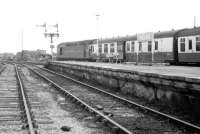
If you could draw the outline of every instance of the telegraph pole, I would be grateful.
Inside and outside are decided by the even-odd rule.
[[[50,38],[50,45],[52,58],[53,61],[53,55],[54,57],[53,52],[53,48],[55,47],[53,43],[54,43],[54,39],[59,37],[58,24],[52,25],[48,25],[45,23],[42,25],[36,25],[39,27],[44,27],[45,30],[44,33],[45,38]],[[48,32],[47,28],[50,27],[56,28],[56,31],[52,32],[53,31],[49,32]]]
[[[21,60],[23,60],[23,50],[24,38],[24,30],[22,28],[21,33]]]
[[[194,16],[194,29],[196,26],[196,16]]]
[[[97,23],[96,28],[97,26],[97,46],[99,49],[99,19],[100,15],[98,14],[96,14],[96,19]]]

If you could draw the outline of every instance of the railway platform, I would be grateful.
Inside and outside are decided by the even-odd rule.
[[[200,67],[182,66],[181,66],[157,65],[150,66],[146,65],[136,65],[129,63],[131,64],[122,64],[108,63],[90,62],[69,61],[68,61],[54,61],[54,62],[66,64],[89,66],[97,67],[115,69],[113,70],[131,71],[144,73],[153,74],[163,75],[167,77],[167,76],[172,77],[170,76],[174,77],[173,76],[177,78],[178,77],[183,77],[187,78],[200,79]]]
[[[200,118],[199,114],[200,110],[199,106],[200,102],[199,96],[200,96],[200,67],[175,66],[169,66],[159,65],[147,66],[143,65],[123,64],[104,63],[88,62],[66,61],[53,61],[48,64],[47,68],[63,74],[71,75],[76,77],[80,79],[86,80],[92,83],[97,83],[97,84],[110,89],[119,93],[123,95],[127,95],[143,99],[150,103],[158,104],[164,107],[173,111],[177,110],[183,112],[194,111],[188,114],[195,115],[195,118]]]

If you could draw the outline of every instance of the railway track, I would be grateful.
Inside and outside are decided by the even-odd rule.
[[[13,66],[9,65],[6,65],[4,70],[1,71],[0,78],[0,131],[3,133],[11,133],[15,131],[16,133],[16,134],[20,133],[22,125],[23,125],[21,121],[21,111],[19,105],[19,100],[17,87],[17,83]]]
[[[130,101],[113,94],[105,92],[106,91],[101,91],[97,88],[65,76],[46,69],[35,67],[28,67],[38,75],[49,82],[55,87],[60,90],[65,94],[72,97],[76,101],[90,111],[98,115],[99,118],[104,122],[110,124],[112,128],[116,131],[126,133],[164,133],[189,133],[184,131],[186,130],[180,129],[170,123],[168,119],[175,121],[180,123],[178,119],[157,111]],[[155,118],[143,112],[152,112],[160,116],[165,117],[161,119]],[[188,125],[187,122],[183,125]],[[141,112],[141,110],[142,109],[145,111]],[[131,107],[127,107],[127,103],[129,106]],[[192,127],[190,123],[190,127]],[[139,111],[138,109],[139,106]]]
[[[32,134],[36,134],[36,133],[32,119],[32,115],[30,111],[30,107],[26,95],[17,66],[10,65],[6,65],[4,69],[1,74],[0,81],[0,132],[3,133],[10,133],[8,134],[14,133],[12,134],[24,133],[26,132]]]
[[[29,97],[26,92],[25,89],[23,81],[21,77],[20,68],[16,65],[15,64],[15,69],[16,75],[18,86],[19,92],[18,90],[19,94],[19,98],[21,99],[20,102],[21,102],[20,105],[22,112],[22,119],[24,124],[25,122],[25,126],[22,127],[28,128],[27,129],[30,134],[37,134],[36,126],[35,122],[34,117],[31,110],[30,100]]]
[[[55,91],[55,88],[50,87],[46,82],[42,82],[37,78],[33,77],[31,72],[26,68],[21,66],[11,65],[6,65],[5,69],[0,75],[0,133],[3,134],[65,134],[66,128],[70,131],[72,131],[67,133],[80,134],[78,133],[87,134],[92,133],[110,134],[109,129],[108,131],[104,129],[106,127],[99,125],[95,124],[92,120],[87,120],[91,115],[81,109],[83,108],[77,108],[75,104],[67,101],[62,97],[63,95],[59,92]],[[78,112],[78,116],[86,118],[86,120],[78,120],[73,117],[77,114],[74,112]],[[67,106],[66,110],[61,107]],[[69,113],[72,112],[73,114]]]
[[[57,134],[59,129],[55,128],[52,124],[53,124],[53,121],[49,118],[44,106],[37,95],[37,91],[41,89],[41,82],[32,82],[32,79],[30,80],[29,81],[25,70],[22,71],[21,67],[17,65],[8,65],[2,73],[0,79],[0,133],[3,134],[47,134],[45,133]]]
[[[31,107],[31,112],[33,113],[34,117],[34,121],[37,127],[37,132],[41,134],[65,134],[66,129],[64,132],[62,127],[65,125],[65,130],[67,125],[67,129],[70,129],[68,133],[78,134],[80,133],[85,134],[94,133],[92,132],[98,133],[105,134],[103,133],[109,134],[109,132],[104,132],[103,128],[97,126],[96,125],[94,129],[92,128],[82,126],[86,124],[85,121],[82,125],[80,120],[74,120],[73,116],[68,112],[71,110],[64,110],[60,107],[64,107],[67,106],[66,109],[72,109],[71,112],[78,112],[80,116],[86,117],[90,115],[84,113],[79,107],[79,109],[75,108],[74,104],[67,101],[60,92],[56,92],[54,88],[50,87],[46,82],[40,80],[40,79],[33,77],[34,76],[27,68],[23,67],[21,67],[21,77],[28,96],[30,101]],[[93,124],[93,122],[88,121],[89,124]],[[97,130],[97,128],[99,129],[101,130]]]
[[[44,87],[41,86],[42,83],[34,80],[30,77],[29,76],[29,72],[22,67],[19,68],[18,71],[21,81],[23,87],[25,92],[26,100],[28,100],[28,108],[30,109],[29,111],[31,115],[30,118],[32,120],[28,121],[32,124],[33,124],[33,128],[35,129],[36,134],[45,134],[47,133],[56,134],[58,133],[58,129],[53,126],[53,122],[46,111],[44,103],[41,101],[40,97],[37,96],[38,92],[38,90],[42,90]]]

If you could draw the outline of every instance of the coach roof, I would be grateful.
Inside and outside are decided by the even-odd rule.
[[[172,30],[170,31],[166,31],[158,32],[154,33],[154,38],[162,38],[173,37],[177,31],[178,30]]]
[[[188,28],[183,30],[179,32],[177,36],[179,37],[186,36],[199,35],[200,35],[200,27],[197,27],[193,28]]]
[[[75,45],[83,45],[94,44],[95,43],[95,39],[93,39],[89,40],[77,41],[68,42],[64,42],[59,44],[58,47],[61,47]]]
[[[137,36],[136,35],[132,35],[128,36],[128,35],[126,36],[118,37],[108,38],[100,39],[100,43],[110,43],[120,41],[133,41],[137,40]],[[154,33],[154,38],[164,38],[173,37],[174,35],[177,31],[178,30],[173,30],[169,31],[165,31],[159,32]]]
[[[119,41],[123,41],[136,40],[136,35],[132,35],[128,36],[129,35],[125,36],[121,36],[110,38],[106,38],[100,39],[100,43],[111,43]]]

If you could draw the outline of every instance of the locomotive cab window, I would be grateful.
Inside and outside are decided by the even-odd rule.
[[[200,51],[200,37],[196,37],[196,51]]]
[[[180,50],[181,52],[185,52],[185,38],[181,38],[180,41]]]

